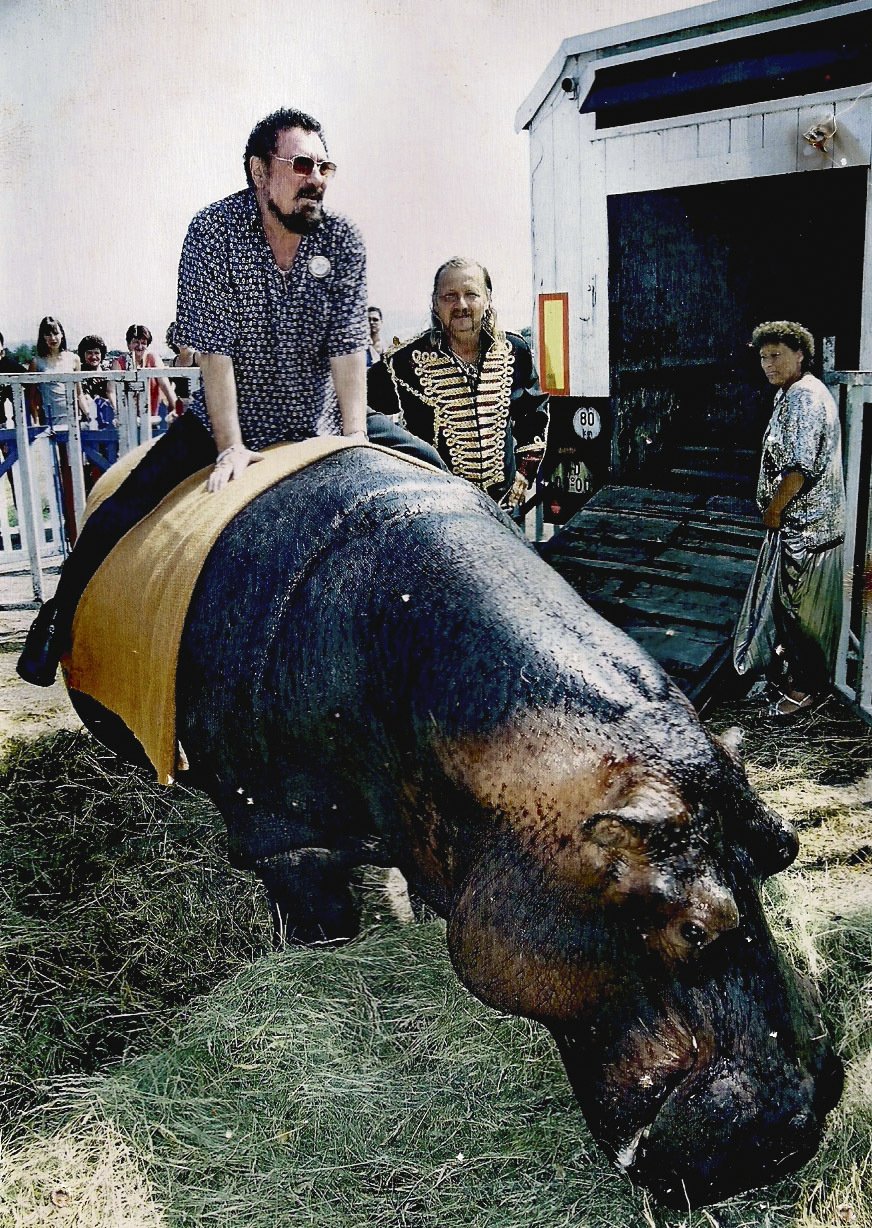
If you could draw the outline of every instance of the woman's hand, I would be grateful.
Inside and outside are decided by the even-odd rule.
[[[805,484],[805,478],[800,470],[789,470],[782,477],[775,491],[769,504],[763,513],[763,525],[769,530],[779,530],[782,526],[782,516],[787,506],[802,490]]]
[[[765,528],[773,531],[781,529],[781,509],[776,507],[771,503],[763,512],[763,524]]]

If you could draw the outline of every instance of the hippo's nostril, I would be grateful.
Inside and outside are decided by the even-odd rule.
[[[708,933],[702,926],[694,922],[687,921],[681,927],[681,936],[689,945],[700,947],[704,945],[708,940]]]

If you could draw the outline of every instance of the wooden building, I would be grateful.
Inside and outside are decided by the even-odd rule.
[[[537,356],[543,380],[553,393],[555,438],[566,443],[572,436],[598,487],[606,483],[678,492],[717,525],[719,515],[747,517],[748,534],[739,548],[731,525],[727,537],[743,556],[754,557],[754,508],[736,501],[750,497],[771,399],[748,343],[754,324],[767,319],[799,319],[821,340],[835,337],[834,369],[843,372],[872,371],[872,0],[720,1],[565,40],[517,115],[516,128],[529,131]],[[860,377],[851,376],[853,389],[849,481],[853,591],[848,601],[855,666],[843,663],[843,680],[863,671],[860,640],[868,638],[861,592],[867,583],[870,426]],[[576,518],[555,548],[555,561],[573,533],[585,540],[592,563],[609,561]],[[717,550],[710,535],[698,571],[687,579],[689,593],[702,573],[711,575]],[[575,580],[596,605],[598,578],[581,579],[578,565]],[[632,624],[632,598],[606,612]],[[733,590],[740,591],[746,569],[730,566]],[[867,660],[865,694],[871,705],[872,660]]]

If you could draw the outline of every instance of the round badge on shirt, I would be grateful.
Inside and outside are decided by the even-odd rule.
[[[309,261],[307,266],[310,273],[314,278],[323,279],[330,271],[332,266],[330,260],[326,256],[318,254],[312,257]]]

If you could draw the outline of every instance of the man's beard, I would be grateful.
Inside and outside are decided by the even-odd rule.
[[[268,209],[284,228],[290,232],[303,235],[312,233],[320,227],[323,221],[323,215],[320,198],[305,195],[302,199],[313,200],[319,207],[318,213],[313,215],[297,212],[288,213],[281,210],[270,197],[267,202]]]

